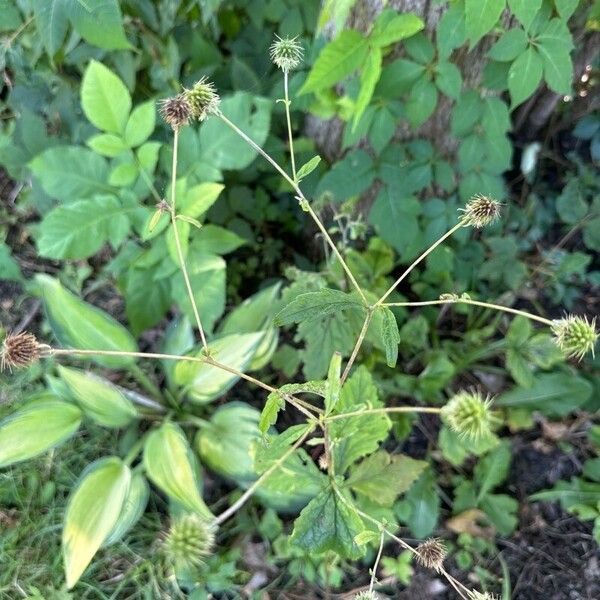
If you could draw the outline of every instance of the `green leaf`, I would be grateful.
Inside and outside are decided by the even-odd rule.
[[[224,370],[204,363],[180,362],[175,369],[175,379],[178,385],[185,387],[186,393],[190,400],[197,403],[208,403],[223,394],[236,383],[239,377],[234,374]],[[265,334],[261,333],[237,334],[228,335],[208,343],[211,358],[238,371],[244,372],[247,368]],[[200,351],[195,356],[202,356],[204,352]]]
[[[124,139],[127,145],[132,148],[139,146],[147,140],[153,132],[155,127],[156,108],[152,100],[137,106],[131,113],[125,127],[124,135]]]
[[[529,40],[527,35],[523,29],[519,28],[513,28],[504,32],[500,38],[492,47],[488,52],[488,57],[497,61],[513,61],[526,50]]]
[[[513,62],[509,70],[508,79],[508,86],[511,98],[511,107],[514,108],[530,97],[537,88],[542,78],[542,61],[538,53],[533,47],[529,47]]]
[[[272,315],[278,303],[277,299],[281,288],[281,283],[277,283],[260,291],[246,299],[226,316],[218,330],[220,334],[245,333],[251,333],[265,330],[272,319]]]
[[[556,209],[560,218],[564,223],[571,224],[577,223],[585,217],[588,212],[588,205],[583,196],[583,191],[578,180],[574,178],[566,184],[556,202]]]
[[[111,186],[120,187],[127,187],[133,184],[138,176],[139,172],[138,166],[132,161],[126,160],[127,161],[116,165],[111,171],[108,181]]]
[[[87,140],[87,145],[96,152],[104,156],[111,157],[115,157],[127,151],[128,147],[123,139],[119,136],[112,134],[96,134]]]
[[[91,3],[80,0],[69,0],[69,15],[74,28],[88,43],[107,50],[126,50],[132,48],[125,35],[122,16],[118,0],[97,0]]]
[[[95,462],[86,470],[70,498],[64,520],[62,542],[67,588],[71,589],[77,582],[97,551],[113,530],[119,518],[129,488],[131,476],[129,468],[117,457],[109,457]]]
[[[375,87],[381,74],[382,66],[382,54],[380,48],[374,47],[370,49],[361,72],[359,93],[354,106],[353,123],[353,129],[355,129],[359,121],[372,98]]]
[[[2,274],[1,279],[7,281],[14,281],[21,282],[23,278],[20,268],[18,264],[11,254],[11,248],[5,243],[0,241],[0,271]]]
[[[93,374],[65,367],[59,365],[58,370],[60,376],[66,384],[71,394],[83,410],[85,414],[101,426],[118,428],[127,426],[138,415],[133,403],[116,387],[109,382]]]
[[[232,170],[239,170],[248,166],[257,157],[257,152],[247,144],[219,118],[209,118],[202,126],[199,133],[199,141],[201,152],[201,160],[219,169]],[[222,113],[254,141],[257,145],[262,146],[266,140],[270,127],[271,101],[245,92],[237,92],[233,95],[222,99],[219,107]]]
[[[304,94],[310,92],[315,92],[329,87],[347,77],[362,66],[368,54],[368,40],[357,31],[350,29],[346,29],[334,40],[325,46],[321,51],[299,93]]]
[[[328,195],[328,201],[341,202],[358,196],[368,189],[375,177],[372,158],[361,148],[350,152],[341,160],[334,165],[331,170],[324,175],[318,185],[316,192],[318,199]]]
[[[382,341],[385,348],[387,365],[392,368],[396,366],[398,354],[398,345],[400,342],[400,335],[396,318],[393,312],[387,307],[381,307],[382,318],[382,327],[381,329]]]
[[[178,199],[177,204],[179,212],[184,215],[195,218],[199,218],[215,203],[225,186],[219,183],[212,183],[206,182],[194,186],[186,191],[184,198]]]
[[[80,425],[82,417],[81,411],[71,403],[61,401],[48,394],[43,394],[0,422],[0,468],[29,459],[54,447],[70,437],[76,432]]]
[[[575,11],[580,1],[581,0],[554,0],[554,3],[559,14],[563,21],[567,21],[571,17]]]
[[[518,522],[517,513],[519,506],[517,500],[504,494],[489,494],[482,499],[481,503],[481,507],[497,530],[500,535],[507,536],[511,534]]]
[[[149,497],[149,487],[145,477],[139,473],[132,476],[128,492],[122,507],[121,512],[115,525],[111,532],[102,545],[102,547],[108,547],[120,541],[135,525],[144,513]]]
[[[128,120],[132,104],[130,94],[120,78],[113,73],[104,65],[92,59],[84,73],[81,86],[81,103],[84,112],[89,121],[99,129],[110,133],[123,134]]]
[[[331,359],[328,373],[325,400],[325,413],[330,414],[335,408],[339,400],[341,391],[341,355],[339,352],[335,352]]]
[[[63,287],[58,280],[41,273],[34,278],[39,287],[49,323],[55,336],[63,346],[81,349],[138,352],[137,344],[131,335],[123,326],[110,316],[101,310],[83,301]],[[110,368],[122,368],[131,365],[135,359],[127,356],[98,356],[91,357],[97,364]]]
[[[523,26],[527,30],[528,30],[541,7],[543,0],[508,0],[508,5],[511,11]]]
[[[430,64],[434,60],[435,54],[435,48],[428,36],[423,33],[420,33],[406,40],[404,47],[408,55],[420,64],[425,66]]]
[[[150,276],[151,270],[131,268],[127,271],[124,292],[127,318],[135,335],[140,333],[157,324],[164,316],[171,305],[171,287],[168,279],[161,279],[155,280]]]
[[[60,205],[50,211],[43,219],[38,230],[37,248],[41,256],[57,259],[82,259],[94,255],[109,240],[114,248],[121,244],[129,233],[130,223],[126,212],[118,198],[114,196],[96,196],[95,198],[77,201],[66,205]]]
[[[407,493],[405,501],[409,509],[409,515],[406,521],[411,531],[415,537],[422,539],[430,535],[435,528],[439,519],[440,505],[440,499],[438,494],[435,474],[432,469],[427,469],[411,487]]]
[[[245,239],[242,238],[232,231],[212,224],[205,224],[200,231],[194,237],[193,244],[193,248],[196,252],[208,255],[215,254],[223,255],[233,251],[247,243]]]
[[[571,35],[565,23],[559,19],[551,19],[536,40],[536,46],[543,63],[544,78],[550,89],[559,94],[570,94],[573,75],[573,66],[570,54],[573,45]]]
[[[320,156],[314,156],[300,168],[297,172],[297,176],[296,177],[298,183],[304,178],[314,171],[321,161]]]
[[[260,416],[260,420],[258,425],[260,432],[264,435],[266,434],[270,427],[276,423],[279,411],[285,408],[285,401],[279,392],[273,392],[268,395],[267,400]]]
[[[410,92],[408,100],[406,104],[406,116],[408,120],[413,127],[417,127],[423,124],[433,113],[437,104],[438,96],[436,86],[424,76],[415,83]]]
[[[394,10],[386,9],[378,17],[369,36],[369,40],[371,44],[381,47],[387,46],[409,37],[420,31],[424,28],[423,20],[412,13],[397,14]]]
[[[467,38],[465,23],[465,13],[463,7],[457,4],[451,4],[443,14],[438,23],[436,30],[436,40],[438,48],[438,53],[441,59],[445,60],[449,57],[454,49],[463,45]]]
[[[454,63],[448,62],[439,62],[436,67],[436,75],[435,82],[439,90],[447,96],[456,100],[460,95],[462,84],[462,76],[460,71]]]
[[[482,458],[479,461],[475,468],[474,473],[479,489],[477,499],[477,503],[491,491],[507,478],[512,456],[510,444],[505,440],[499,444],[490,452]]]
[[[32,7],[34,11],[35,25],[38,33],[44,44],[46,50],[50,56],[53,56],[62,45],[68,29],[69,22],[68,17],[72,2],[72,0],[48,0],[43,2],[37,2],[33,3]]]
[[[326,288],[318,291],[299,295],[279,312],[274,319],[274,323],[279,326],[283,326],[301,322],[317,320],[323,317],[345,310],[365,310],[364,306],[359,299],[352,295],[338,290]]]
[[[143,461],[145,470],[148,477],[154,484],[170,498],[182,505],[185,509],[199,514],[208,519],[212,519],[212,515],[200,495],[196,461],[183,431],[175,424],[167,422],[148,435],[144,447]]]
[[[421,474],[424,468],[429,464],[425,461],[416,460],[404,455],[391,455],[384,451],[378,451],[366,458],[351,470],[346,484],[356,492],[364,495],[377,504],[384,506],[392,506],[398,496],[408,490],[413,483]]]
[[[504,407],[526,407],[532,410],[539,410],[547,415],[563,416],[581,406],[589,399],[592,394],[593,387],[588,381],[575,375],[564,373],[538,374],[534,379],[532,386],[528,388],[517,387],[502,394],[495,400],[494,405]]]
[[[465,19],[467,35],[470,41],[470,47],[473,48],[477,42],[495,26],[499,19],[505,6],[506,0],[465,0]]]
[[[328,486],[305,507],[296,520],[290,542],[308,552],[315,554],[331,551],[343,557],[357,559],[364,555],[365,549],[354,540],[365,528],[363,522],[353,506],[351,499],[340,491],[336,493],[332,486]],[[343,495],[345,501],[339,498],[338,494]]]
[[[29,165],[33,173],[39,180],[44,190],[50,195],[66,203],[100,193],[105,193],[112,190],[107,184],[108,174],[108,165],[105,159],[93,152],[84,148],[73,146],[57,146],[48,149],[35,157]]]

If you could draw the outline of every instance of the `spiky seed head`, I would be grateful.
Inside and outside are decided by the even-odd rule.
[[[500,217],[501,203],[487,196],[481,195],[475,195],[469,200],[464,209],[458,209],[464,213],[462,219],[464,226],[473,226],[477,228],[481,228],[490,224],[497,220]]]
[[[598,338],[598,333],[596,330],[596,317],[590,323],[586,316],[568,315],[562,319],[554,321],[551,328],[554,335],[556,343],[566,356],[582,360],[585,355],[590,351],[594,358],[594,348]]]
[[[366,590],[368,591],[364,591],[360,592],[354,596],[353,600],[379,600],[379,597],[375,592]]]
[[[452,430],[459,434],[462,437],[466,437],[472,440],[478,440],[483,436],[491,434],[491,429],[496,419],[491,409],[492,400],[489,398],[484,399],[480,393],[472,391],[460,391],[450,399],[450,401],[442,408],[441,413],[442,417]]]
[[[447,548],[439,538],[430,538],[423,542],[416,548],[418,562],[424,566],[437,572],[440,572],[443,568],[443,562],[447,554]]]
[[[303,59],[303,49],[301,44],[297,41],[297,37],[291,38],[282,38],[276,35],[276,39],[272,44],[270,48],[270,57],[274,64],[284,72],[288,72],[298,67]]]
[[[190,106],[191,110],[191,117],[199,121],[203,121],[208,116],[217,112],[219,107],[220,99],[213,84],[206,77],[202,77],[191,89],[184,90],[183,94]]]
[[[213,548],[215,536],[215,530],[211,523],[195,514],[187,514],[174,521],[164,539],[163,546],[166,557],[172,565],[179,565],[191,567],[197,567],[203,564],[205,558],[210,555]]]
[[[22,332],[17,334],[9,334],[5,337],[0,354],[0,371],[7,369],[11,371],[14,368],[24,368],[37,361],[50,346],[40,344],[32,333]]]
[[[191,106],[183,93],[182,93],[172,97],[164,99],[160,102],[160,113],[164,121],[168,124],[175,130],[187,125],[192,115]]]
[[[481,592],[474,590],[468,592],[469,596],[469,600],[498,600],[497,596],[488,592]]]

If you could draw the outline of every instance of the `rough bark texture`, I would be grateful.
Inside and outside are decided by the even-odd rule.
[[[456,140],[450,135],[449,119],[452,100],[442,95],[433,116],[415,132],[408,124],[400,125],[395,137],[401,142],[415,137],[429,139],[434,142],[439,152],[451,157],[457,148]],[[515,129],[523,139],[534,140],[547,123],[561,97],[543,87],[515,113]],[[315,140],[322,155],[331,161],[340,158],[344,123],[338,118],[324,120],[310,115],[306,122],[306,133]],[[483,39],[470,53],[465,47],[454,52],[451,60],[461,69],[465,87],[474,87],[481,83],[485,63],[484,57],[494,40],[489,36]],[[402,12],[413,12],[423,19],[427,33],[435,36],[436,25],[449,4],[428,0],[390,0],[386,5]],[[600,47],[600,33],[584,35],[582,26],[578,23],[575,27],[576,51],[574,58],[575,68],[575,79],[578,80]],[[369,30],[374,20],[384,7],[384,0],[357,0],[345,26],[365,32]],[[506,11],[503,24],[510,28],[512,17]],[[328,37],[334,37],[336,33],[331,26],[326,29]],[[401,51],[390,54],[389,61],[401,55]]]

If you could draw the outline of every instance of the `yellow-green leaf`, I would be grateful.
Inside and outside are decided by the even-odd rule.
[[[149,434],[145,444],[143,461],[148,478],[168,496],[190,511],[196,512],[207,518],[212,518],[211,513],[200,495],[199,484],[194,456],[182,430],[172,423],[167,422]]]
[[[77,582],[97,551],[113,530],[121,513],[123,505],[129,489],[131,474],[129,469],[118,457],[109,457],[95,462],[86,470],[69,500],[64,521],[62,541],[67,588],[71,589]]]
[[[40,396],[0,422],[0,468],[31,458],[50,449],[73,435],[81,423],[82,413],[75,405],[59,400],[48,393]]]

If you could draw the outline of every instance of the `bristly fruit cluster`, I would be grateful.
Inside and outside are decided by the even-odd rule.
[[[24,368],[37,361],[45,352],[50,347],[39,343],[34,335],[30,333],[23,332],[16,334],[8,334],[4,340],[0,354],[0,371],[7,369],[12,371],[13,368]]]
[[[423,542],[416,548],[417,558],[420,564],[429,569],[439,572],[443,569],[443,563],[447,553],[446,547],[440,539],[436,538],[430,538]]]
[[[481,592],[474,590],[468,592],[469,594],[469,600],[499,600],[498,597],[488,592]]]
[[[598,338],[598,333],[596,330],[596,318],[589,322],[587,317],[569,315],[564,318],[553,322],[552,327],[556,343],[566,356],[580,360],[590,351],[594,358],[594,348]]]
[[[477,392],[460,391],[450,399],[450,401],[442,408],[441,413],[442,417],[452,430],[459,434],[460,436],[469,438],[472,440],[478,440],[492,433],[492,426],[496,420],[490,407],[492,402],[490,398],[483,399],[481,394]]]
[[[190,104],[183,93],[176,96],[162,100],[160,104],[160,113],[164,121],[174,129],[179,129],[187,125],[192,117]]]
[[[303,49],[296,37],[292,38],[281,38],[277,35],[275,40],[270,47],[270,56],[274,64],[284,72],[288,72],[298,67],[303,59]]]
[[[477,228],[482,228],[494,222],[499,218],[501,209],[501,203],[487,196],[481,195],[474,195],[466,205],[464,209],[458,209],[464,213],[462,221],[465,226],[473,226]]]
[[[209,116],[217,113],[219,108],[220,98],[216,91],[213,83],[209,81],[206,77],[202,77],[190,90],[186,89],[183,94],[190,106],[192,118],[201,122]]]
[[[206,557],[210,555],[214,545],[215,536],[214,527],[204,519],[194,514],[186,514],[174,522],[165,537],[163,546],[165,554],[169,562],[175,566],[197,567],[202,565]]]
[[[379,596],[374,592],[369,590],[365,591],[360,592],[353,597],[353,600],[379,600]]]

